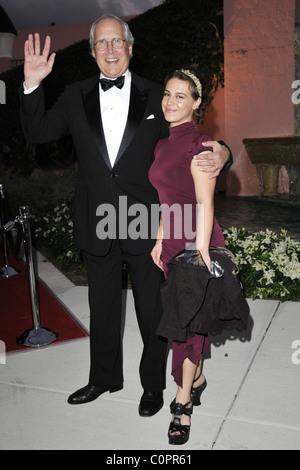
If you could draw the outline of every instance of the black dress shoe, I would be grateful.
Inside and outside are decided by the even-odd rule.
[[[68,403],[74,405],[87,403],[93,401],[99,397],[99,396],[107,391],[111,393],[121,390],[123,387],[122,385],[109,388],[102,388],[90,385],[88,385],[78,390],[71,395],[70,395],[68,399]]]
[[[143,417],[150,417],[156,414],[163,406],[163,393],[162,391],[158,392],[144,391],[144,392],[141,398],[139,408],[139,415]]]

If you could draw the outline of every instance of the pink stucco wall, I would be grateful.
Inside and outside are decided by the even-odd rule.
[[[24,59],[24,43],[28,36],[28,34],[37,32],[41,35],[41,40],[44,41],[46,35],[50,36],[52,41],[51,46],[51,50],[54,51],[64,48],[81,40],[89,38],[89,32],[92,22],[83,22],[81,23],[49,26],[32,29],[18,31],[18,35],[15,41],[14,48],[14,59]]]
[[[252,164],[242,142],[244,138],[286,136],[294,135],[294,106],[291,100],[292,91],[291,86],[295,78],[294,57],[295,0],[224,0],[225,70],[225,134],[224,139],[230,146],[234,155],[234,164],[227,177],[227,195],[256,195],[262,192],[260,173],[259,168]]]

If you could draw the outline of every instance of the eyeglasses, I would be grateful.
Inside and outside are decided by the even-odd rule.
[[[114,49],[121,49],[126,41],[126,39],[116,38],[115,38],[110,41],[106,41],[105,39],[99,40],[98,41],[94,43],[95,47],[100,51],[104,51],[108,48],[108,44],[110,43]]]

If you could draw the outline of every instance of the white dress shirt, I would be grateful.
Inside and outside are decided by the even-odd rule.
[[[35,86],[30,88],[26,88],[25,83],[24,81],[23,84],[24,90],[24,94],[29,94],[38,88],[38,86]]]
[[[100,109],[103,127],[106,143],[106,144],[112,168],[113,167],[118,153],[124,132],[127,120],[129,107],[131,80],[131,74],[128,70],[124,73],[125,79],[124,85],[122,89],[118,89],[115,85],[104,93],[100,85]],[[101,74],[99,78],[108,78]]]
[[[118,153],[126,125],[129,107],[131,80],[131,74],[129,70],[124,73],[125,79],[123,88],[119,89],[115,86],[104,92],[99,83],[100,101],[100,109],[106,144],[111,164],[112,168],[113,167]],[[33,87],[27,90],[24,83],[24,93],[28,94],[34,91],[38,87]],[[101,73],[99,78],[107,78]]]

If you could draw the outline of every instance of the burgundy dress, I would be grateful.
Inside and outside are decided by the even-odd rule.
[[[212,139],[200,133],[195,123],[191,121],[170,128],[170,136],[158,142],[155,151],[155,160],[150,169],[149,176],[151,183],[158,190],[162,212],[162,222],[164,235],[162,246],[162,258],[165,277],[167,277],[167,264],[170,259],[184,249],[196,239],[196,214],[197,204],[193,179],[190,168],[192,157],[202,151],[210,150],[201,143]],[[193,364],[198,364],[201,354],[209,352],[209,343],[207,335],[195,335],[184,343],[173,342],[172,374],[178,385],[182,386],[182,363],[188,357]],[[222,230],[215,218],[211,242],[213,246],[225,246]]]

